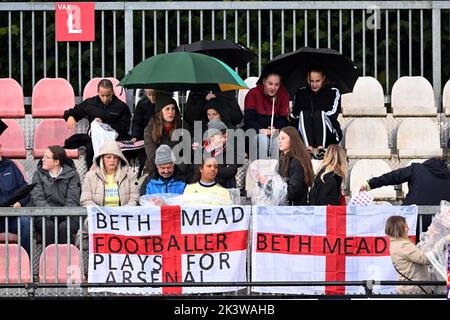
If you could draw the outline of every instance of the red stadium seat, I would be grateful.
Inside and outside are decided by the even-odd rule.
[[[26,159],[25,137],[24,133],[21,127],[15,120],[11,119],[4,119],[3,121],[8,127],[3,133],[0,137],[0,143],[2,147],[3,156],[10,158]]]
[[[36,127],[34,137],[34,145],[33,154],[35,159],[43,157],[46,148],[51,145],[57,145],[62,146],[64,145],[64,141],[75,133],[75,129],[68,129],[66,122],[62,119],[47,119],[43,121]],[[73,158],[78,158],[78,149],[72,150],[66,150],[68,157]]]
[[[9,243],[8,245],[4,244],[0,244],[0,283],[30,283],[31,281],[30,264],[29,257],[27,253],[24,248],[16,244]],[[8,277],[6,277],[6,252],[8,252]],[[19,262],[19,255],[20,257],[20,265]],[[19,269],[21,274],[19,275]]]
[[[0,118],[24,118],[25,116],[24,100],[23,91],[21,87],[14,79],[10,78],[2,78],[0,81]]]
[[[77,247],[71,244],[70,245],[64,244],[51,244],[45,248],[44,252],[41,255],[39,265],[39,281],[42,283],[67,283],[71,281],[75,283],[79,283],[84,281],[84,277],[80,261],[80,253]],[[44,253],[45,255],[45,264],[44,261]],[[58,268],[56,271],[56,263]],[[70,254],[70,262],[69,259],[69,252]],[[45,277],[44,274],[44,269],[45,271]]]
[[[115,78],[111,77],[103,78],[99,77],[95,77],[88,82],[84,88],[83,95],[83,100],[97,95],[97,88],[98,84],[102,79],[106,79],[110,80],[113,84],[114,88],[114,92],[117,97],[125,103],[126,103],[126,90],[124,89],[121,95],[122,87],[117,86],[119,82],[120,81]]]
[[[32,117],[51,118],[62,118],[65,110],[72,108],[75,104],[75,96],[74,91],[70,83],[66,80],[62,78],[45,78],[38,81],[34,87],[32,97]]]

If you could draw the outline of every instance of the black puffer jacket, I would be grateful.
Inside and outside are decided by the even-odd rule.
[[[390,185],[396,185],[408,182],[409,191],[403,202],[404,206],[413,204],[420,205],[439,205],[441,200],[445,200],[450,201],[450,173],[445,162],[438,159],[428,159],[423,164],[415,163],[411,165],[385,174],[379,177],[374,177],[368,181],[369,185],[372,189]]]
[[[326,84],[317,92],[313,92],[309,86],[300,88],[295,95],[293,103],[292,116],[294,117],[290,117],[291,122],[298,128],[298,117],[301,111],[307,110],[311,112],[318,111],[324,111],[325,113],[331,121],[333,128],[339,131],[339,136],[342,137],[340,125],[337,119],[339,114],[341,113],[341,97],[339,89],[331,84]]]
[[[304,181],[305,176],[303,167],[300,162],[296,158],[291,158],[289,164],[288,176],[284,177],[281,171],[281,166],[279,166],[278,173],[284,178],[287,183],[287,199],[290,205],[307,205],[308,187]]]
[[[126,140],[130,138],[130,136],[128,132],[130,128],[131,113],[127,105],[114,95],[108,105],[104,105],[98,96],[93,97],[86,99],[74,107],[64,112],[64,119],[67,120],[70,116],[74,117],[77,122],[84,118],[87,118],[90,124],[95,118],[100,118],[102,122],[110,125],[113,129],[117,131],[119,135],[117,140]]]
[[[342,181],[342,177],[339,176],[332,172],[327,173],[324,177],[324,182],[321,178],[322,170],[315,177],[313,186],[310,191],[309,198],[309,204],[318,206],[325,205],[340,205],[341,187]]]

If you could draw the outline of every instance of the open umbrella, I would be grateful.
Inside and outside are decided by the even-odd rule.
[[[184,44],[177,47],[173,52],[195,52],[205,54],[216,58],[222,61],[232,68],[239,67],[243,67],[254,58],[257,56],[245,46],[244,46],[226,39],[222,40],[203,40],[195,42],[188,44]]]
[[[282,82],[292,97],[298,89],[306,84],[306,76],[307,72],[311,66],[316,65],[322,67],[329,81],[334,82],[342,94],[352,92],[354,86],[359,76],[359,71],[352,61],[335,50],[326,48],[311,48],[305,47],[295,51],[280,55],[271,60],[265,67],[258,82],[260,82],[265,75],[271,72],[278,72],[282,77]]]
[[[0,119],[0,135],[6,130],[8,126]]]
[[[170,91],[185,90],[206,90],[225,91],[243,89],[248,88],[244,81],[231,68],[221,61],[217,59],[203,54],[187,52],[177,52],[157,55],[143,61],[130,70],[124,78],[117,84],[126,88],[150,88]]]

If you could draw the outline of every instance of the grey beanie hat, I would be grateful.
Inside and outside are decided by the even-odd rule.
[[[207,134],[209,137],[220,133],[221,135],[222,131],[229,129],[228,128],[222,121],[217,119],[212,119],[214,120],[209,121],[207,125],[207,126],[208,127]]]
[[[171,149],[168,145],[162,144],[164,145],[159,146],[155,153],[155,165],[159,165],[171,163],[175,162],[175,157],[171,150]]]

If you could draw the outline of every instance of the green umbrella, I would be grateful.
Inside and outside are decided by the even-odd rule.
[[[206,90],[225,91],[243,89],[248,88],[244,81],[239,76],[239,75],[223,62],[215,58],[203,54],[187,52],[177,52],[171,53],[156,55],[141,62],[131,70],[127,74],[118,85],[127,88],[135,89],[138,88],[149,88],[166,90],[170,91],[185,90]]]

